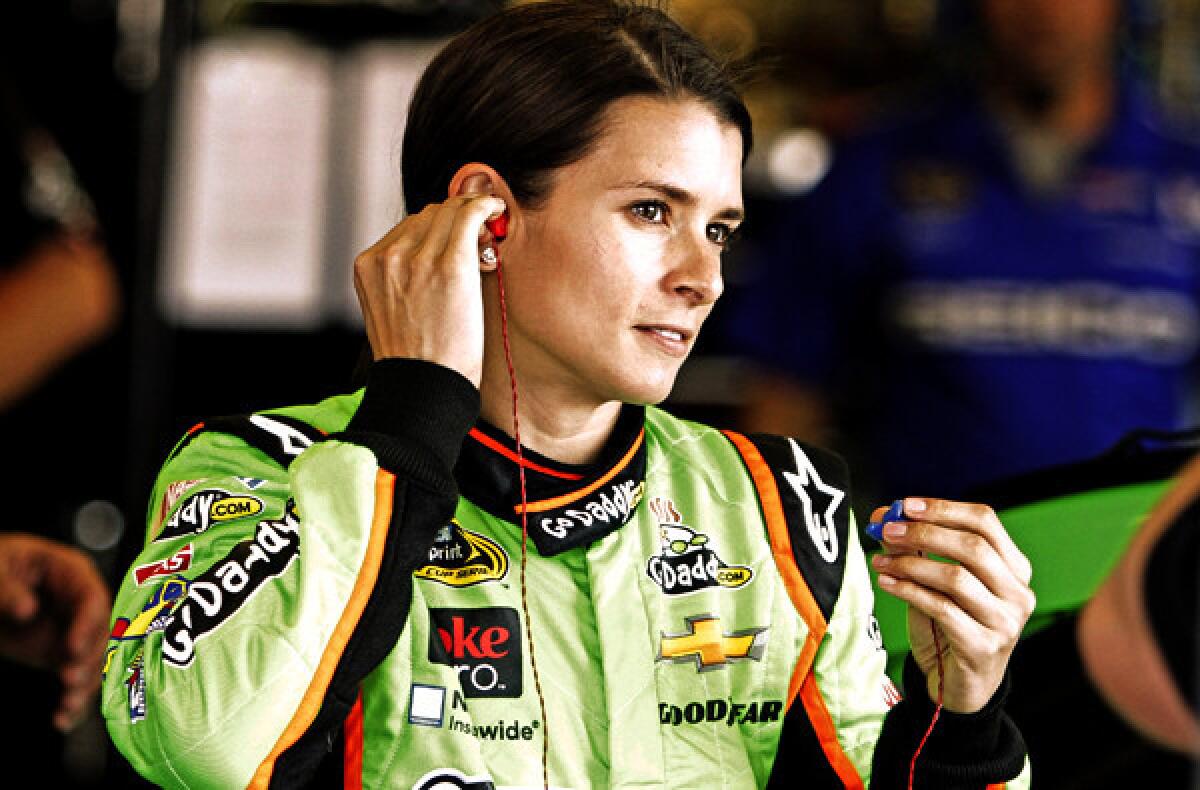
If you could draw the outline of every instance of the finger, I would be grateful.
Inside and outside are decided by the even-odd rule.
[[[38,607],[37,599],[33,592],[21,577],[4,572],[0,572],[0,617],[20,623],[27,622],[36,615]]]
[[[448,252],[452,247],[456,254],[473,260],[478,265],[481,240],[485,221],[501,216],[506,211],[506,204],[502,199],[489,195],[476,195],[470,197],[463,206],[462,210],[456,213],[446,243]]]
[[[396,275],[396,265],[403,264],[411,252],[427,234],[436,214],[437,206],[431,204],[417,214],[409,216],[390,229],[380,240],[357,256],[354,261],[355,279],[361,301],[365,293],[377,293],[387,277]],[[402,267],[399,272],[405,272]]]
[[[964,566],[915,556],[892,556],[878,555],[871,560],[875,568],[892,579],[903,579],[940,593],[946,598],[951,600],[969,616],[988,629],[1014,635],[1020,629],[1007,603],[1000,599]]]
[[[439,206],[428,229],[413,253],[418,260],[432,264],[440,260],[446,252],[456,222],[468,205],[478,199],[479,195],[464,195],[451,198]],[[478,244],[472,249],[472,265],[476,265],[478,261]],[[477,233],[482,226],[482,218]]]
[[[905,498],[905,515],[911,519],[936,523],[941,525],[975,533],[987,539],[1016,576],[1024,584],[1028,584],[1032,577],[1032,568],[1029,561],[1017,546],[992,508],[987,505],[929,498]]]
[[[106,643],[108,614],[111,606],[106,592],[101,585],[81,603],[75,611],[67,631],[66,643],[69,655],[84,658],[98,656],[103,652]]]
[[[975,577],[995,596],[1023,605],[1028,602],[1032,611],[1032,594],[1027,585],[1017,577],[989,540],[982,535],[927,522],[905,522],[886,524],[884,535],[890,555],[895,557],[925,553],[935,554],[957,562],[962,569]]]
[[[961,648],[966,645],[977,645],[991,640],[990,633],[983,625],[969,615],[953,600],[941,593],[910,580],[895,577],[888,574],[879,574],[878,579],[881,589],[903,601],[938,624],[949,639],[951,647],[957,655],[964,656],[972,653]]]
[[[80,723],[84,716],[98,686],[94,689],[87,687],[77,686],[65,691],[59,702],[53,717],[53,724],[61,732],[68,732]]]
[[[97,649],[106,626],[110,601],[107,587],[91,559],[80,551],[68,546],[53,545],[42,555],[45,571],[41,593],[55,608],[66,616],[67,622],[64,634],[64,641],[68,656],[73,658]]]
[[[55,726],[65,732],[74,727],[82,718],[87,708],[98,692],[102,681],[103,653],[103,641],[98,651],[88,651],[77,659],[64,663],[59,672],[63,690],[55,716]]]

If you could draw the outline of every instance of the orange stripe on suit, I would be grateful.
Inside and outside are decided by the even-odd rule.
[[[827,630],[827,623],[795,561],[781,498],[773,473],[753,443],[744,436],[732,431],[723,431],[742,456],[758,493],[768,530],[774,560],[793,604],[810,631],[799,657],[789,686],[788,710],[799,697],[829,763],[847,789],[862,790],[864,786],[861,778],[838,740],[835,726],[816,681],[812,666],[817,649]]]
[[[376,583],[392,515],[395,475],[378,469],[375,486],[375,507],[364,560],[345,608],[334,630],[308,687],[294,715],[269,755],[260,765],[248,787],[254,790],[263,790],[268,787],[276,759],[296,742],[312,723],[320,709],[337,665],[360,619]]]

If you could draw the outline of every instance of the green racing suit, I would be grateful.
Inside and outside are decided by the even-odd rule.
[[[598,788],[901,787],[933,710],[911,659],[904,680],[917,691],[903,700],[884,674],[885,656],[872,613],[872,591],[849,504],[847,474],[840,458],[789,439],[721,432],[649,408],[626,406],[597,462],[570,466],[525,450],[526,503],[511,438],[477,419],[478,392],[455,372],[414,359],[376,362],[366,389],[317,404],[204,422],[180,441],[161,471],[150,503],[146,542],[117,595],[101,700],[111,736],[139,773],[166,787],[292,787],[333,775],[343,787],[433,788]],[[1027,775],[1021,736],[1003,711],[1004,687],[981,713],[945,714],[918,762],[917,787],[980,788]],[[522,514],[528,521],[528,548],[522,557]]]

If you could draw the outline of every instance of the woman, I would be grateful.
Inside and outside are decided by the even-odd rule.
[[[147,547],[120,595],[104,702],[114,740],[144,774],[165,785],[300,785],[340,738],[341,774],[346,786],[435,788],[659,786],[750,787],[797,778],[812,786],[900,785],[934,708],[936,658],[925,611],[938,622],[947,712],[918,767],[917,784],[942,787],[1010,780],[1024,762],[1020,738],[1001,710],[1006,660],[1032,604],[1026,563],[989,510],[934,500],[908,500],[909,519],[888,527],[893,552],[884,579],[917,611],[911,697],[887,713],[883,652],[872,639],[871,588],[848,508],[845,469],[830,455],[774,437],[727,436],[641,405],[663,400],[721,288],[720,254],[742,217],[740,167],[750,143],[750,120],[728,77],[698,43],[656,10],[596,2],[520,6],[484,21],[452,41],[427,69],[412,102],[402,165],[409,216],[355,262],[355,274],[374,360],[366,390],[318,404],[208,423],[175,448],[156,487]],[[958,569],[917,558],[928,549],[962,561]],[[517,404],[504,350],[509,342],[520,388]],[[528,558],[522,548],[522,514],[528,518]]]

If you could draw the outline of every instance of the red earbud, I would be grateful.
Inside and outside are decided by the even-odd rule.
[[[507,235],[508,217],[507,212],[494,219],[487,220],[485,224],[497,243],[504,241]]]

